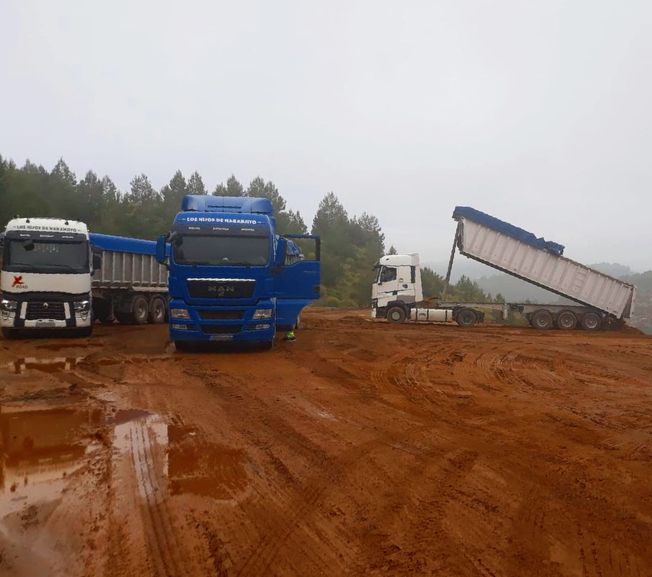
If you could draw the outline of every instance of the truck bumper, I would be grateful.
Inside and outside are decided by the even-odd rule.
[[[174,341],[211,342],[234,343],[258,343],[269,342],[273,340],[276,332],[273,325],[267,329],[243,330],[236,333],[216,333],[210,334],[199,330],[179,329],[174,327],[179,323],[170,322],[170,338]]]
[[[252,343],[263,343],[272,341],[276,332],[276,320],[272,301],[264,301],[254,306],[226,306],[214,307],[202,306],[190,307],[181,300],[172,300],[169,305],[170,315],[169,326],[171,339],[175,341]],[[268,318],[253,319],[252,315],[256,309],[272,309],[272,316]],[[185,312],[185,316],[175,316],[175,311]]]
[[[92,316],[90,307],[84,312],[76,311],[74,307],[74,301],[58,301],[53,299],[41,300],[23,300],[9,301],[15,304],[13,310],[7,310],[0,306],[0,327],[5,328],[28,329],[54,329],[59,330],[63,329],[86,328],[92,325]],[[5,294],[5,300],[10,300],[9,296]],[[49,310],[53,314],[48,314]]]

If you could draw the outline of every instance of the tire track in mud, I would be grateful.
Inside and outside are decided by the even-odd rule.
[[[462,448],[451,449],[443,446],[431,446],[409,454],[417,456],[412,464],[401,471],[399,477],[392,478],[392,486],[401,489],[392,493],[377,513],[373,515],[373,521],[365,527],[365,533],[360,536],[362,544],[360,554],[363,558],[356,561],[356,574],[363,574],[389,566],[393,575],[429,574],[435,569],[443,571],[450,562],[447,550],[451,544],[451,537],[443,526],[445,506],[454,496],[455,489],[472,469],[479,455],[476,451]],[[415,512],[417,508],[419,521],[416,527],[410,527],[408,534],[392,530],[394,523],[400,524],[402,516],[412,516]],[[369,534],[377,536],[365,547]],[[379,550],[383,552],[382,557],[378,555]]]
[[[266,574],[282,549],[287,547],[296,532],[302,528],[317,511],[327,495],[341,490],[346,484],[349,478],[354,476],[358,468],[369,463],[372,459],[372,454],[378,449],[397,449],[396,445],[405,442],[412,436],[433,430],[437,425],[415,427],[395,436],[384,432],[375,438],[354,447],[335,457],[327,457],[327,461],[321,464],[322,470],[312,476],[295,495],[287,508],[293,513],[277,527],[275,532],[266,534],[257,544],[236,573],[237,576]],[[320,560],[323,567],[328,568],[327,560]]]
[[[162,445],[155,437],[154,427],[161,424],[153,422],[151,416],[130,421],[116,427],[115,435],[123,437],[119,447],[121,454],[130,461],[140,501],[139,512],[141,516],[147,550],[153,573],[156,577],[185,577],[191,573],[187,571],[188,557],[185,553],[175,528],[173,519],[167,505],[167,489],[164,478],[166,466]]]

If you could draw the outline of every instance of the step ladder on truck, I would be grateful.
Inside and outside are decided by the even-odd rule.
[[[524,315],[532,327],[542,330],[557,328],[563,330],[581,329],[594,330],[621,326],[633,313],[636,289],[634,285],[608,275],[563,256],[565,246],[538,237],[534,234],[470,207],[456,207],[453,216],[457,223],[445,284],[448,288],[456,252],[510,275],[557,294],[577,304],[559,304],[453,302],[446,300],[446,288],[434,307],[424,304],[418,254],[382,256],[376,266],[377,273],[372,288],[372,319],[386,319],[391,322],[442,322],[453,321],[462,326],[469,327],[483,321],[486,310],[499,311],[506,320],[510,311],[518,311]]]

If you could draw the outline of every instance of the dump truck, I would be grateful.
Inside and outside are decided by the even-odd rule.
[[[536,236],[532,233],[470,207],[456,207],[453,214],[457,225],[446,278],[446,287],[449,283],[456,252],[508,274],[557,294],[574,304],[555,303],[551,304],[452,302],[446,300],[446,289],[433,307],[424,305],[418,255],[386,255],[377,262],[377,273],[372,290],[372,317],[386,319],[392,322],[418,321],[435,322],[455,321],[462,326],[472,326],[484,320],[485,310],[499,310],[505,319],[510,311],[517,311],[525,315],[531,326],[541,330],[555,328],[566,330],[576,329],[595,330],[622,325],[633,313],[636,290],[635,286],[563,256],[565,246]]]
[[[78,336],[89,336],[92,330],[91,297],[91,274],[100,266],[99,257],[92,256],[87,225],[73,220],[45,218],[15,218],[8,222],[0,239],[2,246],[2,265],[0,269],[0,285],[2,292],[0,303],[0,324],[4,338],[10,338],[35,329],[59,329]]]
[[[93,319],[111,323],[115,319],[125,323],[165,322],[167,310],[167,270],[156,262],[156,242],[115,236],[89,233],[86,223],[72,220],[51,218],[16,218],[9,221],[0,237],[1,248],[0,283],[2,294],[0,301],[0,327],[5,338],[27,335],[33,331],[55,329],[61,333],[77,336],[88,336],[92,333]]]

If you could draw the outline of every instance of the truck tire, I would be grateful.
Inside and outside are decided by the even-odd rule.
[[[91,326],[74,329],[74,333],[73,333],[75,337],[82,338],[90,337],[92,334],[93,329],[92,324]]]
[[[153,324],[161,324],[165,322],[166,318],[166,304],[163,298],[159,296],[155,296],[150,300],[149,307],[149,322]]]
[[[19,331],[16,329],[4,327],[2,329],[2,335],[5,339],[9,340],[13,340],[19,337]]]
[[[540,309],[535,311],[532,315],[530,320],[530,324],[535,328],[539,330],[550,330],[553,326],[553,317],[551,313],[546,309]]]
[[[386,318],[389,322],[396,323],[400,323],[404,322],[406,318],[406,314],[405,310],[401,307],[397,306],[393,306],[387,310]]]
[[[146,297],[137,294],[132,300],[131,305],[131,319],[134,324],[147,324],[149,317],[149,303]]]
[[[175,347],[177,352],[188,352],[192,351],[194,347],[194,343],[190,341],[186,341],[176,340],[174,341]]]
[[[121,324],[132,324],[132,318],[130,313],[120,312],[116,311],[115,314],[115,319]]]
[[[572,330],[576,328],[578,323],[576,315],[572,311],[564,310],[557,315],[556,324],[557,327],[562,330]]]
[[[269,351],[273,349],[274,344],[274,340],[269,340],[271,341],[266,341],[260,344],[258,348],[262,351]]]
[[[463,308],[458,311],[455,317],[455,320],[459,326],[464,327],[471,327],[475,325],[478,319],[476,312],[472,309],[468,308]]]
[[[98,320],[102,324],[112,324],[115,319],[112,309],[111,302],[103,299],[97,299],[93,301],[93,311],[94,319]]]
[[[581,325],[582,329],[591,331],[600,330],[602,325],[602,321],[600,317],[597,313],[593,312],[588,312],[584,314],[581,320]]]

